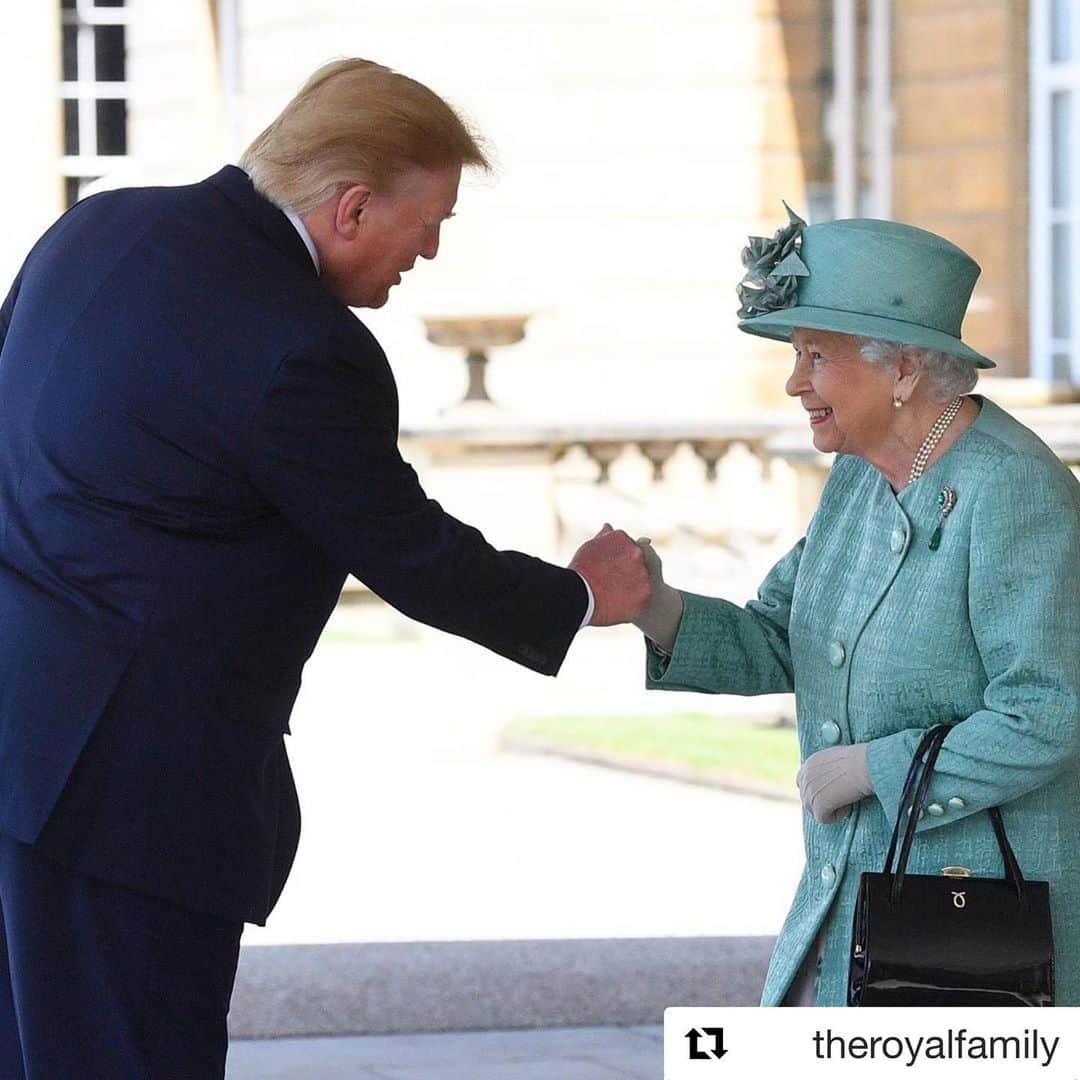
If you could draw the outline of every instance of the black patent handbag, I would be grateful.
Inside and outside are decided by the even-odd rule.
[[[930,730],[921,741],[909,769],[883,872],[861,874],[855,909],[848,986],[848,1006],[1052,1006],[1054,1002],[1054,952],[1048,882],[1025,880],[1007,837],[998,808],[988,809],[1004,865],[1004,878],[976,878],[965,867],[944,867],[940,877],[905,873],[919,815],[940,749],[951,727],[942,724]],[[895,871],[892,865],[903,823],[904,829]]]

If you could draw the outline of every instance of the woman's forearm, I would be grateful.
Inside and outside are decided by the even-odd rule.
[[[653,589],[653,594],[646,608],[635,624],[643,634],[663,651],[670,654],[673,649],[683,612],[683,601],[681,593],[669,585],[663,583]]]

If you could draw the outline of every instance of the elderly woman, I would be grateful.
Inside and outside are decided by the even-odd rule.
[[[908,871],[936,875],[946,864],[966,864],[976,876],[1001,877],[1001,858],[986,808],[998,806],[1025,877],[1049,881],[1055,935],[1057,1004],[1080,1004],[1080,606],[1080,484],[1035,435],[991,401],[972,394],[977,369],[994,365],[960,341],[960,325],[980,267],[964,252],[939,236],[898,223],[851,219],[806,227],[792,214],[791,224],[771,241],[756,239],[746,251],[740,329],[793,343],[795,364],[785,390],[803,405],[816,449],[837,455],[817,511],[803,539],[778,563],[746,607],[665,586],[659,560],[646,543],[655,588],[638,625],[648,638],[647,683],[650,689],[750,695],[794,690],[798,719],[806,865],[769,967],[761,1004],[845,1004],[855,891],[862,871],[881,871],[908,766],[921,736],[939,722],[954,724],[938,760]]]

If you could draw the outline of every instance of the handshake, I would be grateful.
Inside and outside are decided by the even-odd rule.
[[[569,565],[585,579],[592,591],[595,606],[590,625],[605,626],[632,623],[664,651],[671,651],[682,615],[682,596],[663,581],[662,562],[647,537],[635,541],[626,533],[606,523],[599,533],[579,548]]]

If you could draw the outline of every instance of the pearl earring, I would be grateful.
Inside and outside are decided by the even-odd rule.
[[[898,396],[893,398],[893,407],[898,410],[903,407],[903,400]]]

